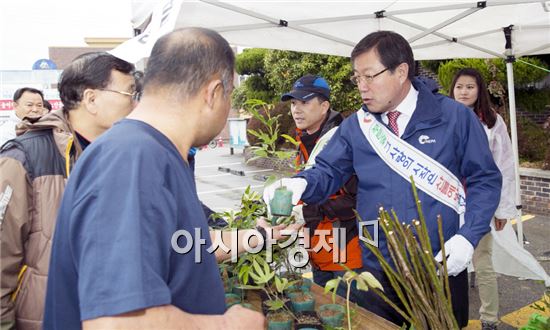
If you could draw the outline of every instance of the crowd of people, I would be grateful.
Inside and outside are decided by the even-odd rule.
[[[237,305],[226,310],[223,286],[216,263],[230,257],[223,249],[209,255],[206,251],[216,230],[208,226],[209,209],[198,200],[194,176],[194,149],[211,141],[224,127],[231,104],[236,59],[230,46],[217,32],[201,28],[187,28],[171,32],[158,40],[152,50],[142,82],[136,80],[134,65],[106,53],[85,54],[75,59],[63,72],[58,86],[63,109],[47,112],[41,91],[22,87],[14,94],[15,116],[9,123],[13,134],[4,136],[0,151],[1,299],[2,327],[19,329],[128,328],[173,328],[183,325],[189,329],[265,329],[265,316]],[[377,219],[379,207],[395,210],[404,220],[419,218],[409,182],[412,175],[417,185],[436,259],[446,258],[454,314],[460,327],[468,325],[468,278],[466,269],[472,258],[479,283],[483,329],[496,329],[498,322],[498,292],[491,259],[491,230],[500,231],[515,215],[512,146],[503,120],[490,106],[485,83],[478,72],[472,69],[459,70],[450,87],[450,97],[439,94],[431,82],[414,76],[415,63],[411,47],[401,35],[388,31],[378,31],[365,36],[351,52],[353,73],[351,80],[357,87],[363,103],[359,110],[346,119],[330,105],[331,88],[323,77],[312,74],[299,78],[281,100],[290,101],[291,113],[297,128],[296,138],[299,143],[297,165],[304,167],[293,177],[280,180],[293,194],[294,211],[304,220],[312,246],[319,240],[315,230],[345,229],[344,262],[334,263],[332,254],[322,251],[310,253],[314,281],[321,285],[350,269],[370,271],[382,284],[387,295],[397,306],[401,304],[375,256],[359,241],[355,209],[362,220]],[[388,303],[375,294],[352,288],[352,301],[400,326],[405,321]],[[192,247],[203,256],[200,263],[194,262],[195,253],[179,254],[170,245],[173,233],[181,229],[200,234],[204,244]],[[302,224],[271,226],[261,219],[256,229],[239,232],[237,250],[244,251],[241,238],[252,232],[266,239],[281,239],[281,230],[300,231]],[[374,128],[386,136],[391,149],[414,158],[410,166],[376,146],[372,133]],[[442,215],[446,256],[441,256],[436,219]],[[264,200],[269,203],[279,182],[264,189]],[[390,259],[384,235],[380,236],[379,248],[386,259]],[[221,233],[225,242],[230,242],[232,236]],[[251,245],[259,244],[259,240],[252,238]]]

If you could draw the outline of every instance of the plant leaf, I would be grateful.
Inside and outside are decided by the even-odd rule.
[[[244,289],[261,289],[262,287],[263,286],[247,285],[240,285],[237,287]]]
[[[281,134],[280,136],[284,138],[285,140],[285,141],[289,142],[295,146],[298,147],[300,143],[297,141],[292,137],[286,134]]]
[[[277,180],[277,176],[273,175],[270,175],[267,179],[264,184],[264,188],[276,182]]]
[[[368,286],[374,288],[379,289],[383,291],[383,288],[380,282],[369,272],[365,272],[367,271],[363,272],[359,275],[359,278],[361,278],[365,281]]]
[[[283,290],[283,284],[281,280],[278,276],[275,276],[274,281],[275,279],[275,285],[278,292],[282,292]]]
[[[338,278],[332,279],[328,281],[327,282],[325,285],[324,292],[327,293],[331,291],[332,293],[332,300],[334,304],[335,302],[337,289],[341,280],[341,279],[339,276]]]
[[[278,310],[282,308],[283,308],[284,304],[282,300],[276,299],[278,300],[270,300],[265,302],[265,303],[269,308],[269,310],[274,311]]]
[[[368,291],[369,289],[369,287],[367,283],[363,278],[359,277],[358,277],[354,280],[356,280],[356,286],[358,290],[364,291]]]
[[[252,135],[258,138],[260,138],[260,133],[257,131],[252,129],[248,129],[247,132]]]
[[[336,279],[332,279],[326,282],[324,289],[324,293],[328,293],[330,291],[334,290],[338,285],[340,281],[337,277]]]
[[[294,153],[295,152],[283,151],[275,151],[275,156],[280,159],[283,160],[290,158]]]
[[[250,274],[249,272],[249,275],[256,283],[261,284],[265,283],[261,277],[251,272]]]
[[[260,265],[256,259],[254,260],[253,261],[252,266],[257,275],[262,276],[264,275],[263,271]]]
[[[264,158],[268,156],[268,155],[267,151],[260,149],[253,151],[256,156],[256,157],[260,158]]]

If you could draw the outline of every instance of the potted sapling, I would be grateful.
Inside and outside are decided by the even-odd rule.
[[[275,271],[271,269],[268,263],[260,255],[248,255],[252,261],[251,266],[247,268],[241,273],[243,278],[248,276],[254,281],[255,285],[243,285],[243,289],[260,289],[264,294],[264,299],[262,303],[262,310],[266,315],[268,322],[268,329],[273,330],[291,330],[295,317],[290,307],[289,300],[285,297],[283,293],[292,283],[285,278],[281,278],[275,274]]]
[[[263,101],[259,100],[247,100],[244,105],[247,112],[262,124],[262,128],[257,130],[249,129],[246,131],[258,139],[258,143],[250,147],[250,151],[255,155],[247,161],[251,162],[260,158],[267,158],[276,159],[280,162],[285,162],[292,158],[296,153],[294,150],[278,150],[277,143],[281,138],[295,146],[299,144],[295,139],[286,134],[280,134],[279,119],[281,115],[272,116],[270,113],[274,106]],[[285,221],[289,222],[289,218],[292,214],[292,192],[287,190],[286,186],[282,185],[276,188],[273,199],[269,203],[272,216],[272,224],[279,224]],[[279,178],[273,175],[268,178],[265,184],[266,187]],[[293,164],[292,168],[294,172],[298,170],[297,165]]]
[[[348,329],[352,329],[351,315],[350,300],[350,296],[352,283],[355,281],[357,290],[367,291],[371,288],[382,290],[383,289],[379,281],[369,272],[358,273],[349,269],[345,265],[341,265],[347,270],[342,277],[338,277],[327,282],[324,289],[325,293],[332,292],[332,296],[333,304],[335,304],[336,294],[338,288],[341,282],[345,283],[347,287],[346,294],[346,310]],[[320,310],[339,309],[330,305],[325,305],[321,306]],[[336,320],[329,318],[327,324],[338,322]],[[339,313],[335,313],[337,317]],[[323,314],[328,314],[328,311]]]

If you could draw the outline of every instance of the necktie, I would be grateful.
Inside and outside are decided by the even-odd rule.
[[[399,130],[397,122],[397,120],[401,113],[398,111],[387,112],[388,124],[389,128],[398,136],[399,136]]]

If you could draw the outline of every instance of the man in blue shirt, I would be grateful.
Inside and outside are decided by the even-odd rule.
[[[117,124],[89,147],[71,174],[60,210],[54,238],[47,293],[44,329],[74,329],[83,326],[93,329],[115,328],[264,329],[265,318],[259,313],[237,306],[226,311],[223,286],[216,261],[230,256],[218,248],[214,255],[206,251],[212,244],[206,220],[197,196],[193,173],[186,160],[191,147],[206,144],[224,128],[229,109],[234,76],[234,55],[228,43],[217,33],[208,29],[190,28],[175,31],[159,39],[153,48],[145,75],[143,96],[140,103],[130,116]],[[230,233],[222,233],[225,246],[231,246]],[[260,239],[253,236],[249,245],[258,246]],[[179,231],[188,232],[192,238],[176,236]],[[239,236],[238,251],[245,250]],[[179,251],[189,243],[190,247],[187,253]]]
[[[391,31],[378,31],[368,35],[356,45],[351,55],[354,74],[351,79],[358,87],[363,103],[362,108],[343,122],[328,144],[318,156],[315,167],[267,188],[264,192],[264,199],[269,202],[275,187],[281,184],[292,190],[294,203],[300,199],[307,203],[320,203],[337,190],[355,172],[358,178],[357,211],[363,221],[378,219],[379,206],[395,211],[400,220],[409,222],[418,216],[407,171],[402,171],[405,165],[411,174],[420,173],[431,189],[418,190],[436,261],[442,258],[436,255],[441,249],[437,233],[437,215],[443,217],[443,231],[454,315],[461,327],[468,323],[468,292],[466,268],[479,241],[490,229],[489,224],[498,205],[501,186],[501,175],[493,160],[483,128],[471,110],[445,96],[436,93],[424,82],[414,77],[414,60],[411,47],[403,37]],[[372,292],[354,291],[355,300],[364,307],[400,325],[404,320],[391,307]],[[399,305],[399,300],[385,276],[377,259],[363,243],[362,248],[363,266],[380,280],[388,297]],[[376,144],[369,140],[369,128],[376,124],[386,133],[394,143],[391,151],[375,149]],[[437,175],[427,174],[426,164],[453,179],[454,184],[435,182]],[[384,235],[380,233],[378,247],[386,260],[391,261]],[[467,192],[465,213],[462,198],[457,198],[456,206],[449,202],[448,198],[461,196],[462,182]],[[416,149],[423,158],[411,165],[412,158],[402,157],[398,149],[412,155]],[[464,224],[460,227],[459,212],[464,214]]]

